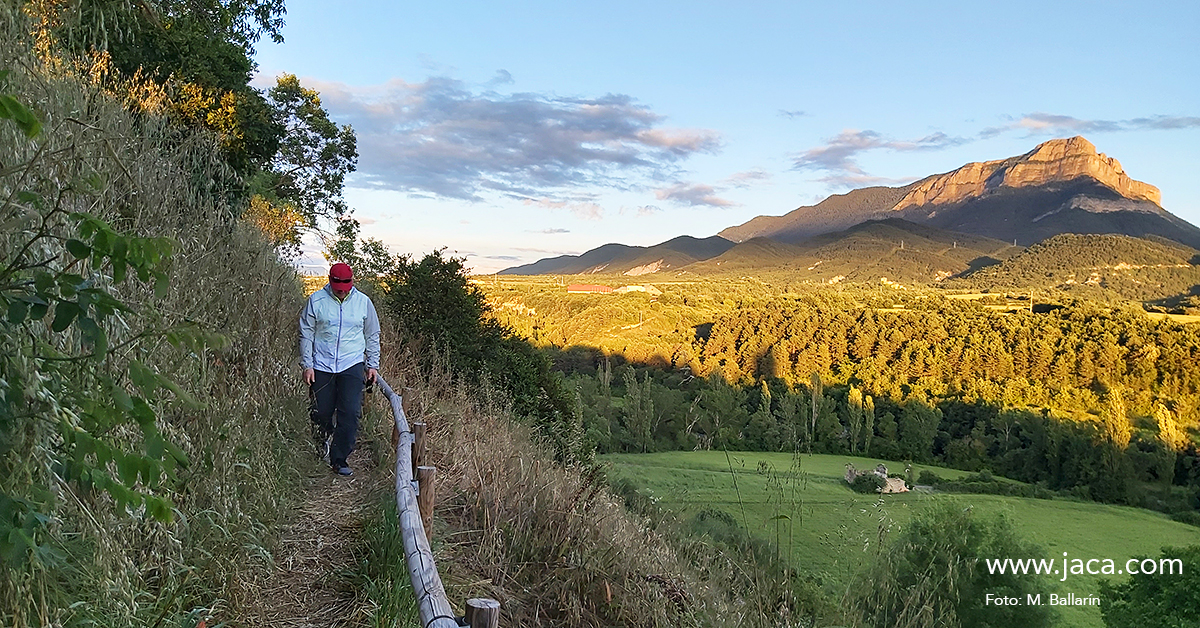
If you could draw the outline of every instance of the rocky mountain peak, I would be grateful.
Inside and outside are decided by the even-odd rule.
[[[1090,177],[1111,188],[1126,198],[1161,203],[1161,194],[1157,187],[1127,177],[1118,160],[1097,152],[1095,146],[1083,137],[1050,140],[1039,145],[1024,155],[1002,160],[970,163],[952,172],[932,176],[916,183],[892,209],[901,210],[916,206],[948,204],[981,196],[991,190],[1002,187],[1014,188],[1043,185],[1070,180],[1085,176]]]

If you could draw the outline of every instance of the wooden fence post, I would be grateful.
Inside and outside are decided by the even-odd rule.
[[[432,544],[432,518],[434,505],[435,483],[437,468],[430,466],[419,466],[417,470],[418,494],[417,500],[420,516],[427,540]]]
[[[412,448],[412,458],[413,474],[415,478],[418,474],[417,471],[419,467],[425,464],[425,438],[427,426],[425,422],[415,422],[411,425],[414,438]]]
[[[467,600],[465,618],[470,628],[498,628],[500,611],[500,605],[497,600],[485,598],[473,598]]]
[[[406,417],[405,399],[399,397],[382,376],[377,380],[392,409],[398,441],[395,466],[396,500],[405,558],[418,608],[421,624],[427,628],[457,628],[457,622],[452,618],[455,612],[446,597],[445,589],[437,570],[434,557],[428,542],[425,528],[428,524],[422,517],[413,483],[412,455],[413,434]],[[432,497],[433,489],[430,485],[426,491],[428,497]]]

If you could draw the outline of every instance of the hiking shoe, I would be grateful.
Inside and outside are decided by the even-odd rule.
[[[342,476],[352,476],[353,472],[351,468],[347,466],[343,465],[338,467],[333,467],[337,473]]]

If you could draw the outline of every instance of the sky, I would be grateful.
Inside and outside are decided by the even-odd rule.
[[[418,256],[443,247],[480,275],[558,255],[578,254],[610,242],[647,246],[681,235],[707,237],[759,215],[778,215],[860,186],[904,184],[972,162],[1018,156],[1049,139],[1082,135],[1122,164],[1127,175],[1161,188],[1163,208],[1200,226],[1200,4],[1192,0],[1142,3],[1097,1],[909,2],[628,2],[323,2],[288,0],[283,44],[257,43],[258,85],[266,87],[285,72],[318,91],[331,118],[356,130],[360,159],[344,193],[366,236],[380,239],[396,253]],[[301,262],[321,273],[325,264],[310,244]]]

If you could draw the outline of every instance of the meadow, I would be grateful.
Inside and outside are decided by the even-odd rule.
[[[843,479],[847,462],[862,470],[884,462],[891,473],[905,473],[904,464],[843,455],[702,451],[643,454],[608,454],[599,457],[612,481],[629,480],[661,508],[685,520],[711,508],[730,514],[753,536],[776,543],[781,556],[794,567],[817,578],[830,595],[840,595],[887,537],[899,531],[913,514],[941,500],[952,500],[983,515],[996,514],[1006,516],[1020,535],[1044,549],[1041,556],[1011,558],[1071,558],[1112,558],[1119,566],[1133,556],[1156,556],[1162,547],[1200,544],[1200,529],[1142,509],[1063,499],[1044,500],[1001,496],[936,493],[917,491],[894,495],[871,495],[852,492]],[[1059,575],[1047,581],[1043,594],[1100,595],[1100,575],[1072,575],[1062,582]],[[1061,626],[1103,626],[1098,607],[1060,607]],[[913,465],[914,478],[927,469],[948,480],[963,477],[967,472],[919,464]]]

